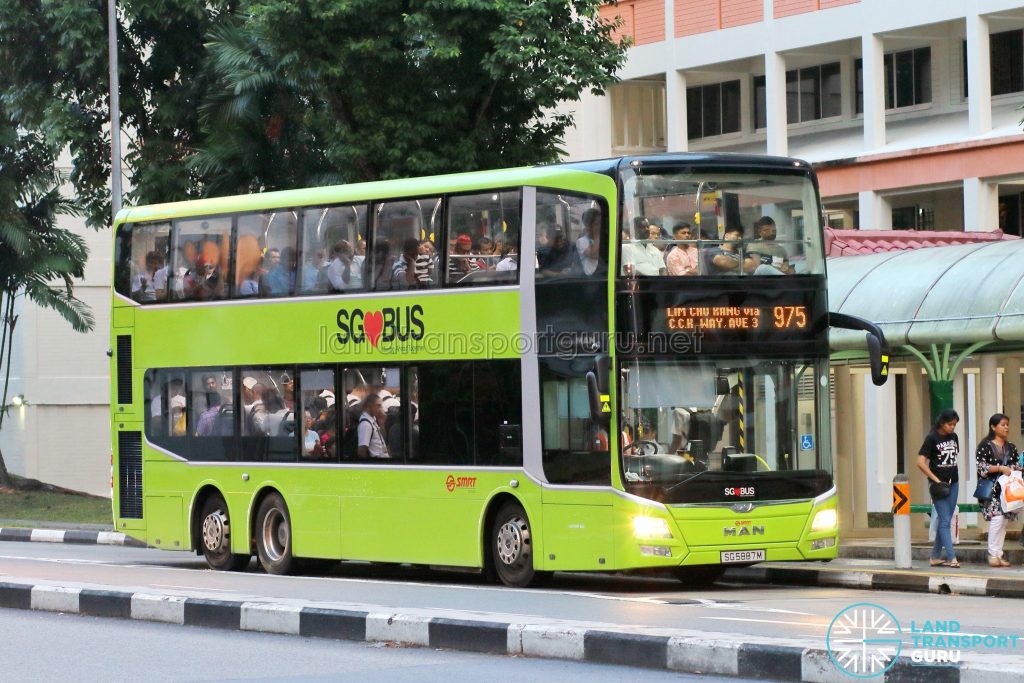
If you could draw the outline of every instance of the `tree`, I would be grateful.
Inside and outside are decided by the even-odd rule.
[[[0,95],[13,119],[24,129],[43,132],[49,141],[70,151],[72,159],[70,180],[91,227],[109,226],[110,208],[109,187],[110,165],[108,54],[107,49],[107,0],[0,0]],[[126,135],[125,164],[131,190],[127,198],[130,203],[172,201],[202,196],[202,183],[185,162],[200,144],[198,109],[209,86],[205,64],[206,52],[202,38],[217,22],[233,14],[233,0],[118,0],[119,22],[118,30],[121,118]]]
[[[519,165],[556,160],[560,139],[572,119],[556,107],[611,84],[626,55],[597,14],[600,0],[144,0],[118,0],[121,118],[127,137],[128,203],[160,202],[230,193]],[[91,226],[100,227],[109,222],[109,162],[106,0],[0,0],[0,97],[18,124],[70,149],[74,161],[70,178]]]
[[[420,0],[249,0],[241,13],[217,26],[210,34],[211,65],[220,91],[213,90],[204,107],[202,124],[206,144],[197,153],[192,165],[215,191],[241,191],[315,184],[318,179],[338,176],[349,182],[521,165],[557,160],[562,135],[572,123],[572,115],[558,110],[560,103],[576,101],[587,89],[598,92],[614,81],[614,72],[623,64],[625,47],[612,38],[613,27],[598,18],[599,0]]]
[[[0,370],[4,374],[0,399],[0,430],[7,414],[8,394],[14,336],[17,323],[16,304],[19,297],[25,297],[42,307],[55,310],[79,332],[90,331],[95,324],[89,307],[73,296],[73,278],[82,278],[88,254],[86,246],[81,237],[56,225],[57,214],[79,214],[77,205],[62,197],[60,190],[62,179],[55,170],[56,150],[42,136],[20,130],[0,104]],[[0,486],[12,487],[3,456],[0,451]]]

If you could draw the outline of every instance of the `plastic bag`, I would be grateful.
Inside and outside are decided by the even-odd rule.
[[[1020,471],[1014,471],[1009,475],[1003,475],[999,477],[999,481],[1001,488],[1000,501],[1003,512],[1012,512],[1024,507],[1024,481]]]

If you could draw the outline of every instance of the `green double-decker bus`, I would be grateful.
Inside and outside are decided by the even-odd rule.
[[[512,586],[530,585],[557,571],[667,570],[694,584],[716,579],[727,566],[774,560],[829,560],[837,555],[837,517],[829,434],[828,313],[820,205],[813,171],[800,160],[746,156],[669,154],[218,198],[125,209],[116,217],[112,317],[113,508],[116,528],[157,548],[195,551],[215,569],[243,569],[255,554],[267,573],[288,573],[300,559],[352,560],[478,569]],[[876,363],[883,362],[880,334],[868,332]]]

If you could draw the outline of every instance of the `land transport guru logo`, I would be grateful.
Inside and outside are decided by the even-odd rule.
[[[957,667],[962,659],[962,650],[967,647],[976,652],[1006,652],[1016,649],[1020,636],[1016,635],[965,633],[959,621],[942,619],[911,620],[908,630],[903,629],[894,614],[885,608],[873,603],[856,603],[840,611],[830,624],[826,637],[826,645],[832,662],[844,673],[855,678],[873,678],[883,675],[896,664],[902,653],[910,666],[937,667]]]
[[[880,606],[869,603],[858,603],[841,610],[830,624],[826,637],[826,644],[831,660],[841,671],[855,678],[869,678],[882,675],[896,663],[902,648],[902,630],[898,621],[892,613]]]
[[[422,340],[424,336],[423,309],[419,304],[401,307],[383,307],[379,310],[365,311],[360,308],[338,310],[336,320],[338,330],[334,336],[338,344],[345,345],[350,343],[360,344],[367,340],[374,349],[381,343],[390,343]]]

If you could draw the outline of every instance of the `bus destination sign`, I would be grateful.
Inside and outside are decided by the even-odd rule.
[[[743,330],[760,331],[803,330],[808,327],[809,317],[806,305],[746,306],[698,306],[670,306],[663,309],[667,329],[672,332],[687,332],[721,330]]]

